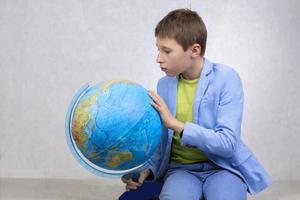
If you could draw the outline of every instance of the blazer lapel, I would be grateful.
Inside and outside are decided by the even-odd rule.
[[[177,76],[171,79],[170,78],[170,82],[168,88],[168,105],[169,109],[173,116],[174,117],[176,117],[176,109],[177,97],[177,93],[178,79],[179,77]],[[172,129],[168,129],[168,136],[170,141],[173,136],[174,131]]]
[[[176,110],[177,96],[178,79],[178,76],[177,76],[173,78],[172,77],[171,82],[169,86],[168,97],[169,107],[170,111],[175,118],[176,114]]]
[[[212,70],[212,63],[210,62],[206,59],[204,59],[204,64],[200,77],[196,91],[195,98],[194,97],[193,112],[194,121],[196,124],[199,120],[199,111],[200,103],[206,90],[207,90],[211,77],[210,73]]]

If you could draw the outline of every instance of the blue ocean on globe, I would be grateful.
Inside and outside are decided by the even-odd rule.
[[[140,85],[131,81],[123,80],[112,80],[91,86],[87,85],[81,88],[74,97],[69,107],[66,119],[66,135],[68,144],[73,154],[80,164],[90,171],[98,175],[120,176],[131,173],[146,166],[148,160],[157,148],[160,138],[162,127],[162,123],[158,112],[149,104],[152,100],[148,94],[147,90]]]

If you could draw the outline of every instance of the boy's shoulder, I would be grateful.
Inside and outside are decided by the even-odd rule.
[[[232,67],[231,66],[220,63],[212,63],[212,79],[225,83],[224,82],[232,81],[230,80],[234,79],[240,79],[239,73]]]

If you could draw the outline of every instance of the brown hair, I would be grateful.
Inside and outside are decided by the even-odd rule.
[[[186,51],[188,47],[196,43],[198,43],[201,47],[201,51],[200,56],[204,56],[205,51],[206,47],[207,33],[206,27],[200,16],[194,11],[187,9],[178,9],[170,12],[158,23],[155,29],[155,37],[166,38],[171,38],[176,40],[182,47]]]

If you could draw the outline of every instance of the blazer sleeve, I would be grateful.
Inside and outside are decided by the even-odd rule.
[[[182,137],[182,141],[184,145],[194,145],[205,153],[213,154],[218,156],[225,157],[231,157],[236,150],[237,142],[240,138],[241,126],[243,111],[243,103],[244,101],[242,85],[240,78],[237,72],[232,69],[224,76],[224,80],[222,86],[219,90],[220,92],[220,98],[219,102],[216,106],[217,106],[216,124],[213,129],[209,129],[205,128],[200,125],[193,123],[189,122],[185,123],[184,131]]]

